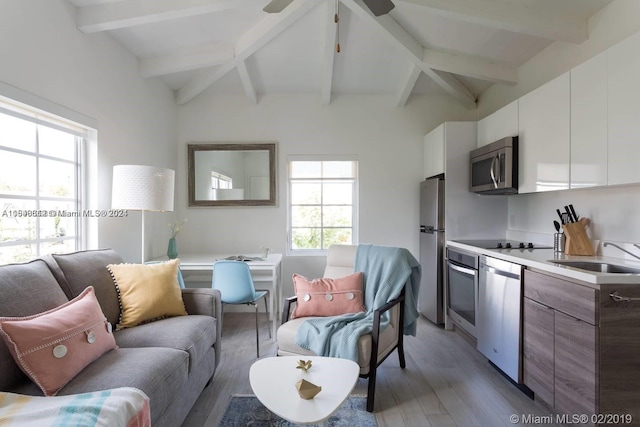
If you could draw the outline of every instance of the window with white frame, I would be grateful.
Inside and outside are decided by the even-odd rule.
[[[211,189],[230,189],[233,187],[232,178],[223,174],[217,172],[212,170],[211,175]]]
[[[288,253],[296,254],[322,253],[332,244],[357,244],[357,229],[358,161],[351,159],[319,159],[309,158],[289,158],[288,165]]]
[[[0,99],[0,264],[26,261],[45,254],[69,252],[81,249],[82,219],[81,162],[83,149],[88,133],[87,129],[41,111],[22,106],[18,107]]]

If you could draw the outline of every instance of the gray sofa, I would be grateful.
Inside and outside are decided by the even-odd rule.
[[[188,316],[173,317],[114,332],[117,348],[108,352],[85,368],[57,394],[64,395],[122,387],[135,387],[145,392],[150,398],[151,419],[154,427],[166,426],[173,427],[180,426],[204,388],[211,381],[220,357],[221,331],[216,319],[221,313],[220,293],[212,289],[182,289],[182,295]],[[79,294],[88,286],[93,286],[98,300],[105,315],[112,326],[117,323],[120,311],[118,296],[106,265],[124,262],[114,250],[104,249],[57,255],[48,255],[27,263],[0,266],[0,316],[28,316],[57,307]],[[41,391],[20,369],[13,359],[3,340],[0,341],[0,390],[31,395],[42,395]]]

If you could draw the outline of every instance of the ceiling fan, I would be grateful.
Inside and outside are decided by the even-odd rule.
[[[370,9],[375,16],[380,16],[389,13],[395,6],[391,0],[363,0],[364,4]],[[284,10],[294,0],[273,0],[263,8],[263,11],[270,13],[278,13]]]

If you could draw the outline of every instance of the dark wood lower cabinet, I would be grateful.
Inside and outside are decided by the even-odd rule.
[[[597,399],[598,395],[597,382],[597,370],[598,328],[585,322],[554,310],[555,324],[555,337],[554,341],[555,353],[555,402],[554,407],[558,412],[570,414],[597,414]]]
[[[523,381],[535,394],[537,399],[543,400],[547,405],[554,407],[554,369],[554,310],[544,305],[538,303],[528,298],[524,298],[523,309]]]
[[[640,285],[602,284],[597,289],[591,286],[530,270],[524,271],[523,336],[523,381],[536,395],[536,399],[542,400],[559,414],[584,414],[589,416],[589,425],[640,425]],[[639,300],[618,301],[610,297],[614,293]]]

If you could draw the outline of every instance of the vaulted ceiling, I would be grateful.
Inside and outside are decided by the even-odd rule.
[[[161,78],[175,91],[177,104],[185,104],[207,89],[221,93],[243,92],[251,103],[259,103],[261,95],[272,93],[316,93],[322,103],[330,104],[332,97],[342,94],[392,94],[398,107],[404,105],[412,94],[436,94],[447,93],[469,108],[475,108],[477,95],[493,84],[514,85],[518,80],[517,68],[555,41],[578,44],[588,39],[588,18],[613,0],[392,0],[396,7],[388,14],[376,18],[361,0],[295,0],[280,13],[266,13],[262,10],[270,0],[67,0],[77,8],[77,27],[90,38],[92,33],[106,32],[138,58],[140,75],[149,78]],[[337,25],[334,19],[336,11],[339,18]]]

